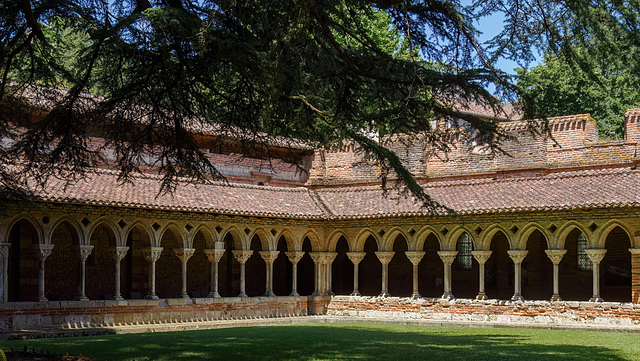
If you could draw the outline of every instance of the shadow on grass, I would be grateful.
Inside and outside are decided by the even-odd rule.
[[[638,339],[638,335],[570,331],[423,327],[392,325],[364,324],[309,324],[297,325],[258,327],[127,335],[114,335],[66,339],[52,339],[3,342],[4,348],[29,346],[74,354],[92,355],[97,360],[209,360],[216,359],[235,360],[250,359],[273,360],[328,360],[351,359],[378,360],[414,359],[429,360],[513,360],[514,356],[521,360],[598,360],[611,361],[640,359],[640,351],[630,354],[621,351],[626,345]]]

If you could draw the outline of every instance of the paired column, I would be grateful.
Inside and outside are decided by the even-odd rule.
[[[273,291],[273,265],[277,257],[280,252],[278,251],[260,251],[259,254],[264,259],[266,266],[266,288],[264,296],[269,297],[274,297],[275,295]]]
[[[492,253],[489,249],[484,251],[472,251],[473,256],[479,264],[479,291],[477,297],[476,295],[476,300],[485,300],[488,298],[485,291],[485,265],[487,261],[490,257]]]
[[[334,260],[337,255],[337,252],[324,252],[324,259],[323,263],[325,271],[324,270],[325,278],[325,290],[324,294],[327,295],[334,296],[335,294],[332,290],[332,264]]]
[[[115,286],[114,299],[119,301],[124,299],[121,294],[121,266],[120,262],[126,255],[130,247],[123,247],[117,246],[114,251],[112,255],[115,262]]]
[[[593,295],[589,302],[602,302],[603,300],[600,296],[600,284],[599,269],[600,263],[604,257],[607,251],[606,249],[586,249],[585,251],[587,255],[591,261],[593,265],[592,269],[593,275]]]
[[[324,258],[323,254],[320,252],[309,252],[309,254],[312,259],[314,263],[315,269],[315,278],[314,285],[315,283],[314,291],[311,296],[318,296],[322,294],[323,290],[321,289],[322,281],[322,268],[321,266],[323,262]]]
[[[246,282],[245,265],[249,258],[253,255],[254,251],[252,250],[234,250],[232,252],[237,261],[240,263],[240,292],[238,297],[248,297],[246,293],[245,282]]]
[[[213,249],[205,249],[204,251],[208,259],[211,263],[211,281],[210,292],[207,297],[212,298],[221,298],[218,288],[219,277],[218,274],[218,265],[226,249],[220,248],[215,248]]]
[[[451,286],[451,265],[455,259],[457,255],[458,251],[438,251],[437,253],[443,262],[444,266],[444,292],[441,298],[444,299],[453,299],[455,298],[452,293]]]
[[[292,291],[290,295],[295,297],[299,296],[297,289],[297,264],[301,259],[304,256],[305,252],[301,251],[295,251],[291,252],[285,252],[285,254],[291,262],[293,266],[292,267]]]
[[[524,259],[528,253],[528,250],[508,250],[507,252],[510,257],[514,263],[514,294],[511,299],[515,301],[516,300],[524,301],[524,299],[521,294],[521,264]]]
[[[419,290],[418,273],[419,271],[418,266],[422,258],[424,257],[425,253],[424,251],[407,251],[405,253],[408,258],[413,266],[413,289],[412,298],[420,298]]]
[[[359,272],[359,263],[362,261],[366,254],[365,252],[348,252],[346,253],[354,266],[354,270],[353,291],[351,296],[360,296],[359,289],[359,282],[358,278]]]
[[[46,258],[50,256],[52,252],[54,245],[52,244],[38,244],[33,247],[40,262],[39,265],[39,284],[38,301],[43,302],[48,301],[45,295],[45,262]]]
[[[180,259],[181,263],[182,285],[181,298],[185,299],[189,299],[187,291],[187,263],[189,259],[194,255],[195,249],[191,248],[177,248],[173,250],[176,256]]]
[[[92,252],[94,245],[80,245],[79,248],[80,253],[81,269],[80,268],[81,275],[81,279],[79,287],[79,293],[77,298],[82,301],[87,300],[86,294],[86,261]]]
[[[382,265],[382,289],[379,297],[389,297],[390,295],[388,291],[388,265],[396,252],[390,251],[388,252],[374,252],[380,261]]]
[[[160,257],[163,249],[163,247],[151,247],[140,250],[144,257],[150,264],[149,275],[149,293],[144,298],[156,300],[160,298],[156,294],[155,279],[156,281],[156,274],[155,270],[156,262]]]
[[[2,272],[0,275],[0,303],[8,302],[8,264],[10,243],[6,243],[2,242],[0,245],[0,272]]]
[[[559,294],[559,264],[567,251],[566,249],[558,250],[545,250],[545,252],[553,264],[553,294],[550,301],[560,301],[562,300]]]
[[[631,268],[632,276],[632,287],[631,285],[632,301],[630,302],[636,303],[640,303],[640,248],[633,248],[628,250],[631,252],[631,262],[632,270]],[[634,244],[640,244],[636,239]],[[636,236],[637,240],[640,236]]]

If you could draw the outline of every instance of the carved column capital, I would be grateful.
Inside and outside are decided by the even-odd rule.
[[[55,245],[51,244],[38,244],[33,246],[34,251],[35,251],[37,256],[40,261],[44,261],[46,258],[50,256]]]
[[[471,252],[473,256],[479,264],[485,264],[492,254],[492,251],[488,250],[483,250],[485,251],[473,251]]]
[[[0,252],[2,252],[6,253],[11,246],[11,243],[0,243]]]
[[[121,247],[119,246],[114,248],[116,249],[111,252],[113,252],[112,255],[113,259],[117,262],[120,262],[126,255],[129,249],[129,247]]]
[[[395,252],[391,251],[387,252],[381,251],[377,252],[375,252],[376,255],[382,264],[388,264],[394,256]]]
[[[80,256],[82,261],[85,262],[92,252],[92,251],[94,248],[94,246],[92,245],[81,245],[79,246]]]
[[[277,258],[280,252],[281,251],[259,251],[260,256],[262,257],[267,264],[270,264],[274,262]]]
[[[559,264],[561,261],[563,257],[567,252],[567,250],[565,249],[555,249],[551,250],[545,250],[545,252],[553,264]]]
[[[633,255],[640,255],[640,248],[630,248],[629,251]]]
[[[325,263],[330,265],[338,254],[337,252],[324,252],[324,261]]]
[[[285,252],[285,254],[292,263],[292,264],[296,264],[301,260],[305,253],[304,251],[293,251],[291,252]]]
[[[323,252],[310,252],[308,253],[314,262],[316,264],[320,264],[323,262],[324,258],[324,256]]]
[[[351,261],[354,265],[358,265],[364,258],[366,254],[366,252],[347,252],[346,254]]]
[[[147,261],[150,262],[155,262],[160,258],[163,248],[164,247],[148,247],[150,248],[145,248],[141,250],[142,254]]]
[[[522,262],[529,252],[528,250],[508,250],[507,252],[510,257],[515,264],[517,264],[522,263]]]
[[[458,251],[439,251],[437,252],[444,264],[451,265],[454,261],[458,253]]]
[[[405,253],[408,258],[413,265],[418,265],[426,253],[427,252],[421,251],[406,251]]]
[[[204,251],[208,259],[211,263],[218,263],[221,259],[224,253],[225,253],[225,249],[204,249]]]
[[[586,249],[585,251],[590,260],[595,264],[599,264],[601,262],[605,255],[607,251],[606,249]]]
[[[195,251],[195,249],[191,248],[176,248],[174,249],[173,250],[175,255],[179,258],[181,262],[188,262],[188,261],[193,255]]]
[[[233,250],[232,253],[238,262],[244,265],[253,254],[255,252],[252,250]]]

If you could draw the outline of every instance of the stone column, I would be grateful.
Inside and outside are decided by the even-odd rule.
[[[0,275],[0,302],[4,303],[8,302],[8,267],[9,251],[11,244],[9,243],[0,243],[0,272],[2,272]]]
[[[473,256],[479,264],[479,292],[475,299],[480,300],[485,300],[488,298],[485,292],[485,265],[487,261],[490,257],[493,251],[484,251],[472,251]]]
[[[405,253],[408,258],[413,266],[413,289],[412,298],[420,298],[421,296],[419,293],[418,270],[418,266],[420,262],[425,254],[425,251],[407,251]]]
[[[211,281],[210,292],[207,297],[212,298],[221,298],[218,289],[219,276],[218,275],[218,265],[226,249],[218,248],[213,249],[203,249],[206,255],[211,264]]]
[[[259,254],[264,260],[266,264],[266,288],[264,296],[269,297],[274,297],[275,295],[273,291],[273,265],[280,251],[260,251]]]
[[[181,263],[182,285],[181,298],[185,299],[189,299],[187,291],[187,263],[189,259],[194,255],[195,249],[191,248],[177,248],[173,250],[175,255],[180,259]]]
[[[149,275],[149,293],[144,298],[156,300],[160,298],[156,294],[156,283],[155,285],[156,278],[156,274],[155,270],[156,262],[160,257],[163,249],[163,247],[151,247],[140,250],[144,257],[150,264]]]
[[[528,253],[528,250],[508,250],[507,252],[510,257],[514,263],[514,294],[511,299],[515,301],[516,300],[524,301],[524,299],[521,294],[521,264],[524,259]]]
[[[119,301],[124,299],[121,294],[121,266],[120,262],[126,255],[130,247],[125,247],[117,246],[112,254],[113,258],[115,262],[115,286],[114,299]]]
[[[232,252],[237,261],[240,263],[240,293],[237,297],[248,297],[246,293],[245,284],[246,280],[245,271],[245,265],[249,258],[253,255],[254,251],[252,250],[234,250]]]
[[[43,302],[48,301],[45,295],[45,262],[46,258],[50,256],[54,247],[54,244],[40,244],[32,246],[40,262],[39,267],[39,286],[38,301]]]
[[[81,301],[85,301],[89,299],[86,296],[86,261],[92,252],[94,245],[80,245],[79,248],[80,253],[81,269],[81,281],[79,287],[79,294],[77,299]]]
[[[588,301],[593,302],[602,302],[603,300],[600,296],[600,280],[599,269],[600,263],[604,257],[607,251],[606,249],[586,249],[585,251],[587,255],[593,264],[592,273],[593,271],[593,297]]]
[[[631,252],[631,260],[632,270],[631,268],[632,276],[632,290],[631,288],[632,296],[632,303],[640,303],[640,248],[633,248],[628,250]],[[639,244],[636,240],[635,244]]]
[[[559,264],[567,251],[566,249],[555,249],[553,250],[545,250],[545,252],[553,264],[553,294],[550,301],[560,301],[562,300],[559,294]]]
[[[444,292],[441,298],[444,299],[455,299],[454,295],[452,294],[451,283],[451,265],[455,259],[457,255],[458,251],[438,251],[437,253],[443,262],[444,266]]]
[[[337,254],[336,252],[325,252],[324,258],[325,272],[325,294],[327,295],[334,296],[335,294],[332,290],[332,264]]]
[[[321,295],[322,291],[321,289],[322,285],[322,268],[321,266],[325,256],[320,252],[308,252],[313,261],[315,266],[315,289],[311,296],[317,296]]]
[[[292,264],[292,291],[290,295],[295,297],[299,296],[297,289],[297,264],[301,259],[304,256],[305,252],[301,251],[294,251],[292,252],[285,252],[285,255],[288,257]]]
[[[374,252],[380,261],[382,265],[382,289],[379,297],[389,297],[390,295],[388,291],[388,265],[396,252],[391,251],[386,252]]]
[[[359,289],[359,281],[358,277],[359,271],[359,263],[362,261],[366,254],[365,252],[347,252],[346,254],[352,262],[354,266],[354,270],[353,291],[351,296],[360,296]]]

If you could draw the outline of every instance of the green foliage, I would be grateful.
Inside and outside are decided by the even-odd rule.
[[[627,109],[640,105],[640,89],[634,85],[637,81],[637,75],[631,74],[625,69],[617,68],[615,63],[611,63],[604,69],[593,63],[589,68],[595,77],[588,74],[578,67],[572,67],[564,57],[547,54],[544,58],[544,63],[529,69],[517,69],[517,83],[523,93],[535,102],[536,113],[527,115],[531,117],[558,116],[586,113],[590,113],[597,121],[600,135],[606,137],[622,137],[624,130],[624,114]]]

